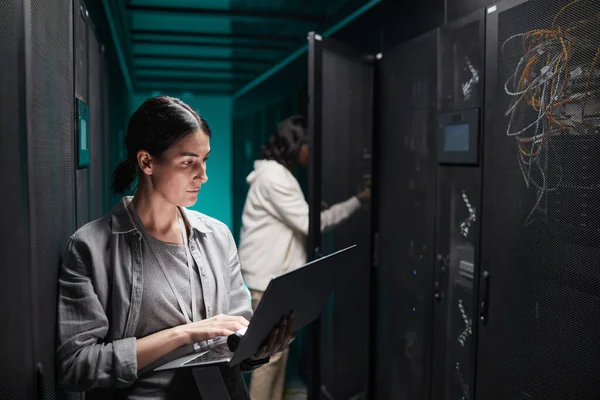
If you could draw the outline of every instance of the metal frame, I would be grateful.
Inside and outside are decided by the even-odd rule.
[[[186,7],[155,6],[147,5],[138,5],[128,4],[126,7],[128,11],[139,12],[149,12],[193,15],[193,14],[205,17],[239,17],[264,19],[281,20],[301,22],[323,22],[325,19],[323,15],[317,14],[275,12],[263,10],[257,11],[237,9],[224,9],[208,8]]]
[[[240,78],[222,78],[200,77],[189,77],[171,76],[173,75],[165,76],[148,75],[144,76],[137,76],[137,83],[143,83],[146,81],[150,81],[164,83],[170,83],[172,82],[177,83],[194,84],[198,83],[219,84],[229,83],[233,84],[246,82],[246,79]]]
[[[495,134],[495,118],[497,114],[498,92],[497,88],[498,70],[498,16],[500,12],[524,3],[529,0],[506,0],[485,9],[484,24],[485,28],[484,65],[484,91],[481,122],[483,133],[480,140],[480,146],[481,152],[480,163],[482,170],[482,182],[485,182],[487,176],[486,165],[486,154],[492,151],[493,141],[486,137]],[[474,385],[473,392],[474,398],[478,398],[480,369],[486,360],[481,358],[480,346],[482,345],[482,338],[485,334],[485,327],[488,318],[490,279],[493,272],[489,270],[490,262],[488,254],[494,254],[487,249],[494,246],[493,237],[494,233],[492,229],[484,229],[487,220],[492,210],[485,205],[493,201],[493,189],[482,184],[481,199],[482,211],[480,215],[480,247],[479,252],[480,274],[475,277],[478,281],[477,293],[478,297],[477,318],[478,323],[474,324],[476,349],[474,357]]]
[[[308,260],[311,261],[319,257],[321,238],[320,224],[321,182],[321,161],[322,157],[321,150],[322,124],[322,89],[323,85],[322,78],[322,38],[311,31],[308,36],[308,95],[309,99],[308,112],[308,127],[311,150],[309,154],[309,192],[308,196],[309,210],[309,230],[307,250]],[[307,386],[308,386],[308,399],[319,399],[321,390],[320,373],[320,330],[321,322],[319,318],[309,326]]]
[[[180,40],[176,40],[168,39],[164,40],[156,39],[151,39],[135,38],[131,41],[135,44],[147,44],[170,45],[175,45],[199,47],[233,48],[246,49],[254,49],[271,50],[286,51],[290,48],[286,46],[271,45],[267,44],[231,42],[230,43],[208,42],[199,42]]]
[[[350,58],[362,59],[364,63],[368,64],[372,64],[374,57],[359,51],[353,47],[346,44],[346,43],[330,38],[326,38],[321,41],[321,49],[327,49]]]
[[[226,89],[212,88],[195,87],[183,86],[167,86],[158,84],[160,85],[146,86],[141,86],[137,85],[136,88],[137,91],[163,91],[180,92],[184,92],[195,93],[203,95],[223,95],[228,96],[232,94],[233,90]]]
[[[162,59],[173,60],[190,60],[203,61],[230,62],[247,63],[265,65],[265,66],[270,65],[272,61],[265,59],[260,59],[240,57],[220,57],[196,55],[162,54],[134,54],[134,59],[137,60],[145,59],[150,60],[158,60]]]
[[[198,89],[209,89],[207,90],[216,89],[227,90],[235,88],[235,83],[223,82],[218,82],[212,85],[208,82],[189,82],[191,83],[172,81],[174,82],[155,80],[149,80],[145,81],[139,81],[136,88],[163,88],[167,89],[176,88],[181,88],[185,90]]]
[[[136,67],[136,72],[149,71],[179,72],[213,73],[221,74],[244,75],[253,76],[260,72],[255,70],[235,68],[227,69],[218,68],[187,66],[160,66],[162,65],[152,66],[143,65]]]
[[[271,42],[292,43],[297,44],[302,42],[302,38],[293,36],[275,35],[248,34],[236,33],[201,32],[185,31],[159,30],[137,29],[132,29],[131,32],[134,35],[141,34],[156,35],[160,35],[174,37],[187,37],[204,38],[227,39],[254,40],[262,42]]]
[[[380,125],[381,118],[380,97],[377,89],[380,87],[380,76],[379,71],[381,59],[373,59],[374,66],[373,71],[373,82],[374,86],[373,95],[373,105],[372,116],[373,124],[372,147],[372,163],[371,168],[372,172],[371,191],[371,234],[372,250],[369,291],[369,342],[368,349],[369,355],[368,359],[367,394],[368,399],[377,399],[377,369],[378,361],[377,348],[379,312],[379,282],[378,277],[379,255],[379,220],[380,214],[378,205],[380,196],[379,185],[379,167]]]

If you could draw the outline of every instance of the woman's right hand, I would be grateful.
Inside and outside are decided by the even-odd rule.
[[[360,202],[364,204],[369,202],[371,198],[371,192],[369,188],[367,188],[355,196],[358,198]]]
[[[229,336],[249,325],[249,323],[244,317],[238,316],[222,315],[222,314],[207,319],[183,325],[178,326],[175,328],[184,338],[186,344],[190,344],[216,338],[216,337]]]
[[[139,370],[161,358],[179,347],[211,339],[222,336],[228,336],[249,325],[249,322],[241,316],[219,315],[200,321],[178,326],[160,331],[145,337],[136,340],[136,352],[138,367]]]

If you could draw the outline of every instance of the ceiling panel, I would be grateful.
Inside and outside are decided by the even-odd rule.
[[[155,53],[159,54],[194,55],[206,55],[222,57],[230,57],[234,49],[237,50],[236,56],[260,59],[267,59],[270,63],[274,60],[280,59],[282,55],[286,55],[289,53],[279,50],[265,49],[254,47],[247,48],[246,46],[242,45],[234,47],[232,46],[225,46],[187,45],[156,43],[152,44],[148,43],[134,43],[133,50],[135,54],[151,54]]]
[[[369,1],[367,0],[184,0],[125,0],[130,30],[131,48],[133,52],[133,68],[132,75],[138,89],[185,88],[196,91],[234,92],[305,44],[307,33],[311,31],[323,32]]]

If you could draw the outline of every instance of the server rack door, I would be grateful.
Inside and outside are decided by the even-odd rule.
[[[378,131],[376,135],[376,180],[374,204],[377,209],[378,251],[376,276],[378,289],[377,300],[377,314],[376,359],[374,375],[376,377],[374,399],[392,399],[421,400],[429,399],[433,286],[435,192],[435,177],[436,171],[434,142],[437,82],[437,52],[438,32],[434,31],[385,52],[377,67]]]
[[[310,149],[312,160],[310,180],[312,223],[311,235],[320,233],[320,211],[336,203],[347,200],[370,185],[373,119],[374,57],[368,56],[332,39],[321,39],[316,35],[311,35],[309,63],[310,76],[309,85],[311,112],[309,116],[311,136]],[[366,205],[342,225],[311,239],[314,253],[327,254],[351,244],[358,244],[359,248],[352,264],[340,266],[338,285],[322,318],[319,333],[321,350],[315,360],[321,365],[318,377],[321,396],[331,398],[349,398],[366,393],[368,384],[369,336],[369,293],[371,261],[371,228],[370,205]]]
[[[527,2],[509,1],[500,3],[487,13],[486,77],[486,124],[489,135],[485,150],[483,209],[482,266],[490,273],[489,284],[484,286],[480,295],[485,306],[481,311],[486,324],[479,323],[476,398],[490,400],[503,399],[588,400],[600,398],[600,124],[600,112],[600,1],[532,0]]]
[[[0,88],[0,125],[2,129],[0,133],[0,187],[3,191],[0,212],[0,237],[2,241],[0,249],[0,321],[0,397],[9,399],[22,400],[33,398],[35,381],[32,347],[31,282],[30,255],[31,251],[30,238],[30,226],[28,205],[29,199],[27,184],[28,172],[27,168],[25,86],[25,48],[23,2],[19,0],[0,1]]]
[[[34,355],[41,366],[37,384],[39,398],[52,399],[80,398],[79,394],[67,393],[55,383],[55,370],[54,365],[56,329],[57,293],[60,256],[75,228],[74,159],[74,116],[73,55],[73,2],[69,0],[55,0],[51,1],[33,0],[30,4],[30,67],[28,71],[28,117],[29,123],[28,140],[29,164],[28,178],[29,192],[29,214],[31,219],[32,279],[34,311],[32,312],[34,324]]]
[[[473,398],[475,351],[476,347],[474,323],[477,319],[477,286],[478,282],[481,205],[481,167],[480,144],[483,137],[480,120],[483,95],[484,45],[484,14],[482,10],[440,28],[439,51],[438,113],[436,131],[437,148],[436,217],[436,236],[434,274],[434,329],[432,361],[432,400],[469,399]]]

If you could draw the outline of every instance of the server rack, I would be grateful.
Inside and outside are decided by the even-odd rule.
[[[599,144],[598,68],[600,3],[596,1],[505,1],[487,9],[486,46],[486,127],[488,138],[485,147],[483,209],[482,266],[489,275],[489,294],[480,289],[487,323],[479,322],[476,396],[481,399],[529,398],[560,399],[597,399],[600,395],[600,241],[599,219],[600,150]]]

